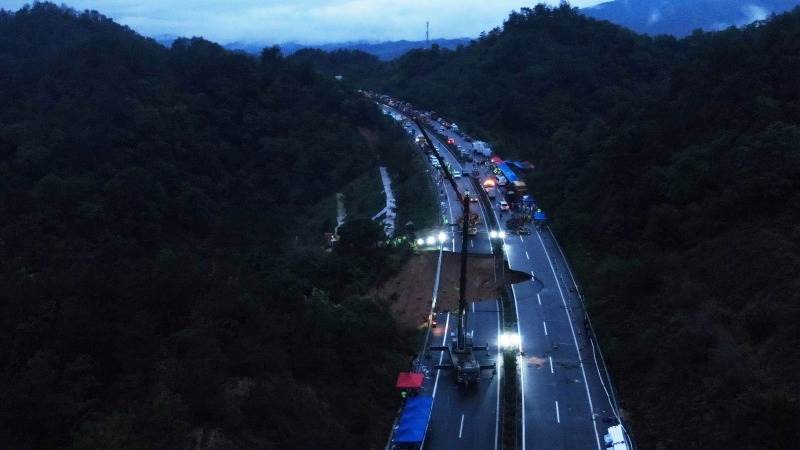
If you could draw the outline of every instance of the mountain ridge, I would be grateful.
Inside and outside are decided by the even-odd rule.
[[[340,50],[358,50],[375,56],[384,61],[394,59],[411,50],[422,49],[429,45],[436,45],[441,48],[454,49],[461,45],[468,45],[472,39],[466,38],[442,38],[432,39],[429,43],[425,41],[400,40],[394,41],[368,41],[364,40],[322,44],[303,44],[291,41],[278,44],[274,44],[258,41],[232,41],[221,45],[228,50],[241,51],[251,54],[259,54],[264,48],[278,46],[284,55],[288,56],[304,49],[318,49],[328,52]],[[150,37],[165,47],[170,47],[175,40],[179,39],[179,36],[168,34],[158,34]]]
[[[678,36],[686,36],[696,29],[711,31],[719,30],[732,26],[740,27],[766,18],[773,14],[784,12],[800,4],[797,0],[640,0],[636,1],[626,0],[612,0],[590,7],[579,9],[582,13],[594,18],[609,21],[641,33],[653,35],[666,34]]]

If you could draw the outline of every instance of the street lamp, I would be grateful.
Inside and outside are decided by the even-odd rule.
[[[438,239],[439,243],[443,243],[446,241],[447,237],[446,233],[442,231],[441,230],[438,234]]]
[[[423,238],[418,238],[416,241],[417,246],[421,246],[424,245],[425,241]]]
[[[433,236],[429,236],[426,241],[427,244],[430,245],[434,245],[436,242],[436,238]]]

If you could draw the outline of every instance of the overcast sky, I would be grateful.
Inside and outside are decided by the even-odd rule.
[[[476,37],[480,32],[500,25],[511,10],[537,3],[523,0],[190,0],[71,0],[63,2],[78,10],[94,9],[145,35],[171,34],[181,36],[200,36],[222,43],[237,41],[276,43],[291,41],[308,44],[362,40],[374,41],[395,40],[422,40],[425,36],[425,21],[430,20],[431,38]],[[31,1],[20,0],[0,0],[0,8],[15,10]],[[571,0],[571,5],[581,7],[596,4],[601,0]],[[549,0],[549,4],[558,4],[557,0]]]

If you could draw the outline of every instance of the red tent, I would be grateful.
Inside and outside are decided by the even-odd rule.
[[[503,162],[502,158],[499,158],[501,157],[495,155],[491,157],[490,161],[495,164],[499,164]]]
[[[408,372],[403,372],[398,375],[396,386],[397,389],[420,389],[423,384],[423,378],[424,378],[422,373]]]

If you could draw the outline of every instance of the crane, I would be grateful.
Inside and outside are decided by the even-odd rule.
[[[472,333],[466,333],[467,316],[466,291],[468,251],[467,240],[470,223],[470,197],[468,193],[462,197],[464,215],[461,221],[462,231],[462,245],[459,282],[460,286],[456,336],[445,346],[432,346],[428,348],[432,351],[443,351],[448,353],[451,361],[447,364],[440,364],[435,366],[436,369],[453,370],[457,384],[466,387],[477,385],[480,379],[480,375],[483,370],[496,369],[496,364],[492,362],[483,364],[476,358],[475,351],[487,351],[487,346],[474,346]]]

